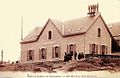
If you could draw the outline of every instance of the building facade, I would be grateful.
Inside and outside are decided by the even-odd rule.
[[[35,62],[46,61],[50,61],[63,60],[64,58],[65,52],[73,52],[73,57],[75,52],[78,53],[76,54],[83,52],[81,53],[88,54],[103,54],[103,55],[107,54],[111,54],[111,42],[112,37],[110,32],[100,13],[98,12],[97,12],[93,15],[88,16],[81,18],[79,18],[63,22],[57,21],[58,20],[48,19],[48,20],[45,25],[46,26],[41,27],[37,27],[26,36],[21,42],[21,62]]]

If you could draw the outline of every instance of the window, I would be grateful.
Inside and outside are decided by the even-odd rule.
[[[90,53],[93,54],[98,54],[98,44],[90,44]]]
[[[39,57],[40,55],[39,59],[46,59],[47,48],[46,50],[46,48],[42,48],[41,50],[40,48]]]
[[[34,58],[34,51],[32,50],[28,50],[28,52],[27,56],[28,54],[27,59],[28,61],[31,60],[35,59]]]
[[[69,52],[73,57],[73,55],[76,50],[76,44],[71,44],[67,45],[67,52]]]
[[[101,51],[100,51],[102,55],[108,54],[108,46],[102,45],[101,46]]]
[[[92,44],[92,54],[95,54],[95,44]]]
[[[55,57],[58,57],[59,49],[59,47],[57,45],[55,48]]]
[[[105,55],[105,47],[106,46],[102,45],[102,55]]]
[[[48,33],[48,39],[51,39],[52,37],[52,32],[50,30]]]
[[[102,36],[101,35],[101,30],[102,29],[98,28],[98,37]]]
[[[52,58],[60,58],[61,51],[60,46],[54,46],[56,47],[52,47]]]

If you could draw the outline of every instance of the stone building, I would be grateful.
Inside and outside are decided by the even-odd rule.
[[[77,54],[82,52],[85,54],[111,54],[112,35],[111,34],[103,18],[102,17],[100,12],[98,12],[98,7],[97,10],[93,9],[95,10],[90,9],[92,7],[89,7],[89,10],[88,16],[83,17],[62,22],[57,20],[49,19],[48,20],[44,26],[38,27],[37,27],[26,36],[21,42],[21,62],[33,62],[46,61],[50,61],[63,60],[64,58],[65,52],[73,52],[73,57],[74,55],[74,53],[77,52]]]
[[[108,24],[110,31],[112,35],[120,47],[120,22],[118,22],[114,23]]]
[[[113,41],[117,43],[117,44],[112,46],[114,50],[115,49],[117,50],[114,51],[113,49],[113,53],[118,55],[119,54],[120,56],[120,22],[115,22],[117,23],[112,23],[108,24],[109,29],[115,41]]]

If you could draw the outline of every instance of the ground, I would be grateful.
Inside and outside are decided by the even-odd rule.
[[[0,71],[25,71],[40,72],[50,72],[65,71],[97,71],[101,70],[116,71],[120,71],[120,59],[100,59],[95,57],[93,58],[88,58],[82,59],[78,61],[77,60],[73,60],[68,62],[58,61],[53,61],[55,62],[51,61],[45,62],[29,63],[23,63],[7,64],[0,64]]]

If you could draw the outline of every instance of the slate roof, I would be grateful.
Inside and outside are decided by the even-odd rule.
[[[44,27],[37,27],[31,31],[22,41],[22,42],[35,41],[39,35],[43,28]]]
[[[57,20],[51,19],[49,19],[45,25],[46,26],[41,27],[37,27],[28,34],[21,42],[22,43],[26,43],[33,42],[38,40],[42,32],[47,25],[47,24],[50,20],[53,24],[55,26],[62,36],[66,37],[67,36],[73,35],[80,34],[87,32],[87,31],[92,25],[95,21],[101,14],[99,13],[97,14],[93,17],[88,16],[80,18],[70,20],[62,22]]]
[[[109,29],[113,37],[116,36],[120,36],[120,22],[118,22],[109,24],[108,23]]]
[[[87,31],[91,25],[96,19],[99,15],[99,14],[95,16],[96,17],[92,17],[88,16],[80,18],[67,21],[64,22],[64,35],[78,34],[83,33]]]

